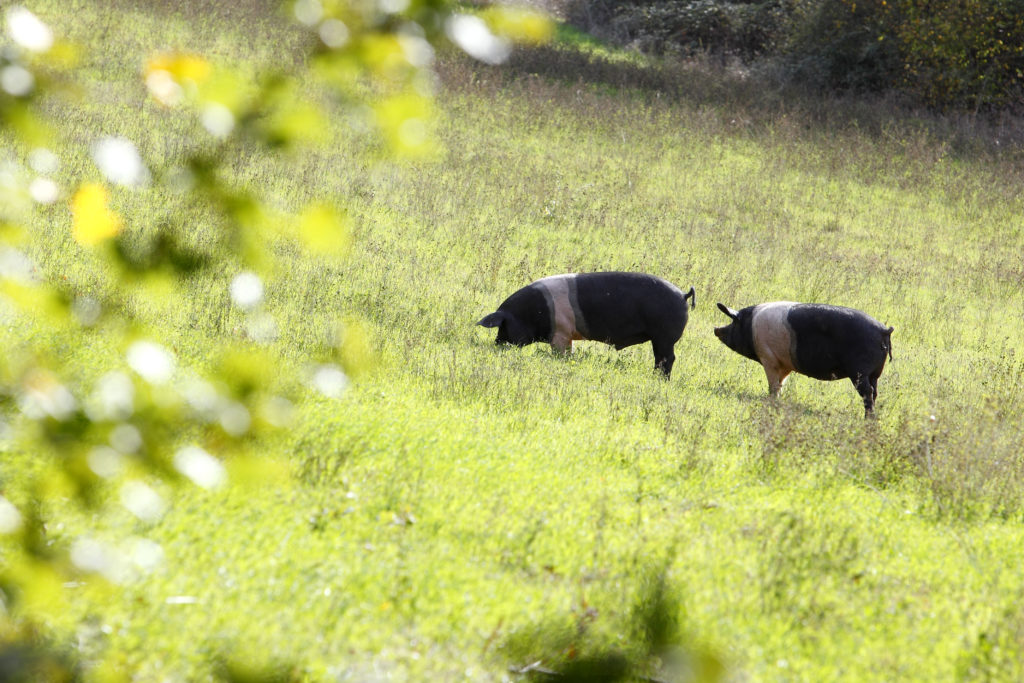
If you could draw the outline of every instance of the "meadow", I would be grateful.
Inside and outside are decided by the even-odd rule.
[[[359,321],[375,358],[336,401],[305,390],[290,428],[262,456],[283,466],[281,478],[214,491],[182,486],[160,520],[144,524],[112,500],[99,512],[55,504],[50,535],[57,545],[85,532],[123,544],[145,538],[161,547],[162,562],[120,586],[84,580],[67,587],[69,606],[46,629],[80,659],[90,680],[205,680],[224,675],[223,661],[307,680],[521,680],[516,671],[536,661],[557,672],[583,660],[642,659],[645,675],[666,680],[1014,680],[1024,677],[1024,324],[1024,153],[1016,122],[909,112],[893,102],[795,93],[714,65],[662,63],[611,50],[566,29],[553,46],[521,50],[505,66],[485,67],[451,51],[439,54],[435,154],[420,160],[382,160],[364,152],[345,121],[334,121],[325,143],[278,158],[238,148],[234,172],[286,208],[315,195],[338,197],[353,219],[352,250],[343,264],[325,264],[281,243],[264,307],[280,331],[262,342],[279,362],[261,370],[286,383],[305,377],[307,359],[328,344],[340,313]],[[249,70],[288,58],[297,41],[260,2],[203,13],[214,4],[116,4],[37,2],[33,9],[60,32],[89,47],[79,100],[48,105],[69,139],[86,142],[105,134],[125,135],[151,160],[174,153],[174,122],[147,98],[139,67],[154,50],[189,49]],[[649,344],[623,351],[583,341],[569,357],[542,345],[506,350],[475,323],[517,288],[547,274],[599,270],[644,270],[697,292],[670,381],[655,373]],[[715,302],[736,308],[770,300],[817,301],[860,308],[894,329],[894,358],[880,378],[876,420],[866,421],[853,385],[793,376],[773,403],[761,367],[724,348],[711,329],[726,322]],[[214,339],[256,344],[244,313],[231,307],[227,288],[236,271],[228,257],[196,275],[187,300],[127,304],[184,361],[203,367]],[[33,257],[47,277],[65,277],[74,291],[101,290],[104,276],[70,236],[67,210],[56,206],[34,224]],[[120,360],[102,341],[69,348],[26,327],[6,324],[5,344],[60,349],[87,379]],[[117,196],[118,209],[141,240],[176,204],[144,189]],[[675,650],[644,660],[653,637],[642,615],[653,601],[668,613]],[[6,451],[0,471],[7,488],[33,468],[32,453]],[[90,162],[70,148],[57,151],[69,176]],[[195,241],[215,228],[197,215]]]

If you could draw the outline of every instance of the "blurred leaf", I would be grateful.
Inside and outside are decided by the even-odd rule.
[[[377,77],[386,81],[391,80],[404,76],[411,67],[401,43],[394,34],[374,33],[365,36],[360,44],[362,61]]]
[[[264,127],[270,144],[275,145],[287,146],[295,143],[312,144],[323,142],[327,139],[328,122],[323,112],[316,106],[310,103],[294,99],[282,106],[270,116]]]
[[[299,218],[298,224],[299,234],[306,247],[314,253],[335,258],[343,258],[348,252],[351,245],[351,227],[349,219],[342,213],[330,205],[324,204],[312,204],[303,211]]]
[[[0,284],[0,292],[8,300],[24,311],[31,313],[38,320],[53,323],[58,323],[66,320],[67,309],[67,302],[55,289],[21,284],[10,279],[1,279]]]
[[[254,663],[252,659],[248,657],[243,661],[235,652],[232,657],[222,657],[215,663],[215,678],[226,683],[293,683],[303,679],[297,674],[295,665],[280,663]],[[255,655],[264,659],[261,655]]]
[[[559,672],[558,680],[568,683],[613,683],[625,680],[631,675],[631,663],[627,657],[618,652],[600,652],[593,655],[584,656],[566,663]]]
[[[138,283],[138,288],[134,291],[141,298],[150,302],[154,305],[171,300],[178,291],[173,275],[166,270],[150,270],[141,272],[145,274]]]
[[[108,208],[108,192],[103,185],[96,183],[84,183],[72,198],[73,234],[76,241],[87,246],[93,246],[118,234],[122,226],[121,218]]]
[[[212,199],[232,222],[227,242],[232,250],[238,254],[243,262],[258,271],[265,272],[272,270],[274,266],[274,260],[271,253],[268,238],[277,221],[272,219],[265,206],[246,192],[220,187],[213,192]]]
[[[180,234],[170,223],[159,223],[153,233],[146,233],[139,235],[119,234],[113,241],[114,254],[124,271],[124,275],[129,278],[141,274],[165,273],[169,272],[184,275],[192,274],[208,265],[211,260],[210,256],[196,250],[184,242]]]
[[[91,666],[89,674],[90,680],[96,683],[128,683],[134,679],[129,672],[129,667],[122,662],[109,659],[104,660]]]
[[[209,79],[212,69],[208,62],[199,56],[179,53],[163,53],[150,58],[143,69],[143,76],[148,90],[155,99],[167,106],[174,106],[180,103],[186,95],[194,97],[198,91],[199,86]]]
[[[227,69],[218,69],[208,78],[203,81],[199,91],[199,99],[204,102],[215,102],[224,106],[237,117],[241,115],[246,106],[246,102],[254,96],[255,92],[252,85],[248,84],[234,71]]]
[[[46,61],[47,65],[64,70],[73,68],[79,65],[81,60],[82,50],[79,45],[65,40],[57,40],[46,55]]]
[[[78,493],[78,487],[70,469],[62,467],[58,469],[51,468],[44,472],[38,482],[38,492],[42,499],[74,498]]]
[[[182,53],[164,53],[152,57],[145,65],[144,72],[147,77],[153,73],[159,71],[167,72],[179,83],[190,81],[196,84],[204,82],[211,75],[212,67],[205,59],[197,55]]]
[[[405,93],[389,97],[377,103],[373,108],[377,125],[383,137],[388,144],[393,153],[410,156],[427,154],[435,149],[430,133],[430,128],[433,116],[433,103],[428,97],[410,93]]]
[[[555,25],[550,17],[543,13],[528,8],[503,5],[496,5],[486,9],[481,15],[484,20],[495,34],[519,43],[536,45],[548,42],[553,38]]]
[[[18,616],[32,620],[45,622],[60,614],[67,609],[67,600],[63,590],[63,579],[58,573],[53,563],[28,556],[10,556],[5,559],[5,567],[2,575],[6,591],[10,585],[16,587],[12,596],[15,612]]]
[[[7,221],[0,220],[0,238],[7,244],[19,244],[25,241],[28,236],[28,232],[26,231],[25,227],[16,223]]]
[[[243,400],[251,394],[270,385],[272,379],[277,368],[277,363],[270,353],[260,349],[235,347],[227,350],[222,354],[218,368],[220,378],[227,384],[232,396],[238,399]]]
[[[22,634],[20,639],[0,638],[0,679],[6,683],[72,683],[83,679],[73,662],[63,653],[48,643],[41,642],[39,635],[30,631]]]
[[[640,628],[643,638],[651,652],[657,653],[664,651],[681,639],[680,616],[682,612],[682,606],[677,597],[670,589],[667,583],[666,570],[650,572],[641,579],[642,585],[633,609],[633,619]]]
[[[336,94],[347,100],[356,97],[359,90],[359,84],[364,72],[363,66],[352,49],[347,50],[329,51],[314,56],[312,73],[332,87]]]
[[[52,127],[41,118],[33,113],[27,101],[19,99],[5,101],[0,109],[0,120],[5,126],[10,128],[20,140],[30,147],[48,147],[55,137]]]
[[[371,370],[376,363],[376,355],[373,350],[369,328],[364,322],[354,318],[347,318],[339,327],[338,334],[339,344],[338,351],[339,357],[346,373],[353,376]]]
[[[257,486],[270,483],[285,481],[291,476],[289,464],[273,458],[260,456],[249,455],[245,456],[232,457],[225,462],[231,482],[245,486]]]

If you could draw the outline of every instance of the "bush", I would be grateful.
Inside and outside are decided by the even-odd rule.
[[[968,0],[956,3],[933,3],[926,0],[800,0],[793,6],[783,52],[793,77],[832,88],[877,91],[896,88],[922,102],[940,108],[956,106],[978,108],[1008,107],[1020,102],[1024,93],[1024,3],[1020,0]]]
[[[1024,102],[1024,0],[966,0],[956,3],[929,3],[924,0],[908,0],[894,30],[903,60],[902,88],[929,103],[941,106],[960,105],[976,108],[989,107],[1007,107]]]
[[[891,87],[900,77],[900,56],[895,41],[886,37],[890,10],[886,0],[798,0],[792,9],[787,30],[780,52],[791,78],[812,87],[823,87],[842,90],[877,91]]]
[[[739,57],[746,62],[765,61],[780,65],[785,77],[810,87],[863,92],[899,91],[933,108],[1012,109],[1024,101],[1024,0],[965,0],[955,3],[934,3],[927,0],[713,0],[635,0],[628,2],[570,0],[568,11],[570,21],[605,38],[632,45],[649,53],[691,55],[702,52]]]
[[[769,52],[772,48],[774,39],[779,35],[785,17],[784,0],[749,1],[699,0],[673,0],[658,2],[648,0],[629,3],[589,2],[578,1],[570,3],[569,16],[574,23],[605,37],[633,45],[646,52],[658,54],[678,54],[689,55],[706,52],[750,59]]]

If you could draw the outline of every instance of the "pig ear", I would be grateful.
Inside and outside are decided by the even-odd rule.
[[[500,326],[505,319],[507,314],[501,310],[490,314],[481,319],[477,324],[486,328],[491,328]]]
[[[736,319],[738,315],[738,312],[728,307],[721,303],[718,303],[717,305],[719,309],[729,317],[733,319]]]

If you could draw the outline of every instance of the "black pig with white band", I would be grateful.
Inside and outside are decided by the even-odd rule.
[[[477,322],[480,326],[499,329],[495,342],[523,346],[537,342],[548,342],[557,350],[570,351],[574,340],[595,340],[614,346],[617,350],[650,341],[653,349],[656,367],[669,377],[675,359],[674,346],[681,337],[688,320],[688,310],[696,303],[693,287],[685,294],[672,283],[648,274],[625,272],[596,272],[548,276],[536,281],[513,293],[493,312]]]

